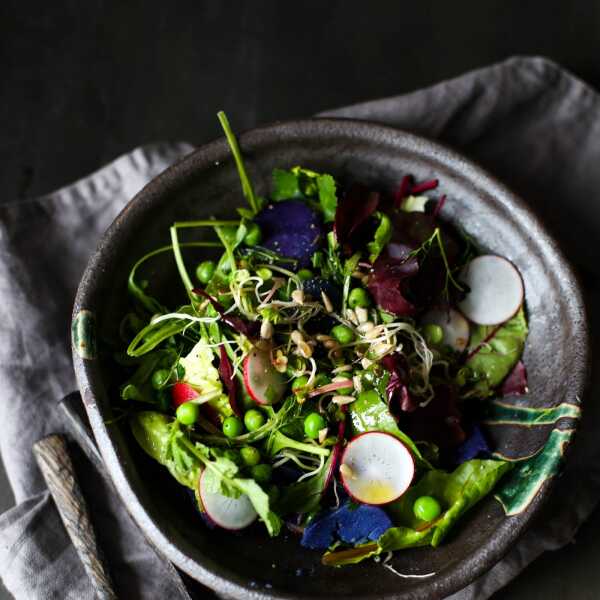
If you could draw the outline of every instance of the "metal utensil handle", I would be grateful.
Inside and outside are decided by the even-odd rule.
[[[61,518],[91,581],[97,596],[100,600],[118,600],[105,564],[103,560],[89,516],[87,506],[77,479],[64,436],[53,434],[36,442],[33,447],[34,455],[56,505]]]

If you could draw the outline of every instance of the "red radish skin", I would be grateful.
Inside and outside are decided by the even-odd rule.
[[[210,513],[210,509],[214,501],[214,497],[218,495],[208,491],[203,483],[207,474],[207,470],[204,470],[199,479],[199,489],[201,502],[204,508],[204,512],[207,518],[218,527],[231,531],[237,531],[246,528],[255,521],[258,515],[257,515],[250,503],[250,509],[244,519],[240,522],[239,526],[224,522],[223,520]],[[224,497],[225,501],[232,501],[234,500]]]
[[[183,382],[177,382],[171,387],[172,404],[175,409],[181,405],[199,396],[199,394],[190,384]]]
[[[401,485],[394,491],[394,495],[381,501],[368,501],[356,495],[356,490],[353,491],[350,482],[346,480],[340,467],[341,482],[346,491],[352,499],[359,503],[376,506],[381,505],[388,504],[395,501],[401,497],[409,488],[415,473],[415,467],[414,460],[411,453],[399,439],[392,435],[386,432],[376,431],[370,431],[358,435],[349,441],[341,457],[340,465],[346,465],[348,461],[348,455],[351,450],[353,445],[361,438],[374,435],[387,436],[394,444],[398,444],[397,449],[402,448],[401,453],[408,469],[407,473]]]

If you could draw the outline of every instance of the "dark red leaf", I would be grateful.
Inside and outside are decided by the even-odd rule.
[[[405,316],[410,316],[416,313],[417,309],[405,296],[410,278],[414,277],[420,268],[415,257],[393,258],[387,252],[375,261],[367,287],[378,305],[383,309],[394,314]]]
[[[223,345],[220,348],[220,359],[218,372],[222,381],[228,392],[230,406],[234,414],[239,417],[244,416],[237,402],[237,385],[232,364]]]
[[[417,194],[437,188],[439,183],[437,179],[431,179],[433,180],[428,180],[412,186],[410,190],[410,194]]]
[[[379,204],[380,196],[378,192],[370,191],[364,186],[360,184],[353,184],[339,202],[336,210],[334,228],[335,234],[339,244],[344,248],[351,243],[351,239],[358,234],[363,225],[365,225],[370,216],[375,212]]]
[[[446,195],[442,195],[436,204],[431,216],[435,220],[438,216],[444,205],[446,200]]]
[[[403,413],[399,422],[401,429],[415,440],[433,442],[442,449],[455,447],[465,441],[466,435],[462,425],[462,417],[457,405],[457,397],[456,390],[452,387],[445,384],[434,387],[435,397],[424,407],[419,407],[411,413]]]
[[[411,412],[417,409],[418,405],[413,399],[409,392],[407,385],[408,379],[408,367],[405,357],[398,353],[386,355],[381,361],[382,365],[390,374],[390,378],[386,387],[386,391],[390,410],[394,415],[398,415],[402,412]]]
[[[501,392],[503,396],[514,395],[523,395],[528,393],[528,385],[526,368],[522,361],[518,361],[514,368],[504,381],[501,387]]]
[[[256,322],[249,322],[239,317],[230,314],[226,314],[225,308],[213,297],[205,291],[199,288],[195,288],[191,291],[197,295],[204,297],[209,300],[214,309],[218,312],[224,322],[233,329],[251,339],[256,339],[258,336],[260,325]]]

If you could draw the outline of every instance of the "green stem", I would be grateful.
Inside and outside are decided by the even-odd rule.
[[[184,263],[177,234],[177,230],[175,226],[170,227],[170,232],[172,243],[172,247],[175,260],[180,276],[189,295],[194,287],[194,286],[190,278]]]
[[[128,289],[131,294],[140,301],[140,302],[150,313],[163,313],[167,310],[154,299],[146,295],[144,291],[138,285],[135,278],[138,268],[149,259],[159,254],[173,250],[173,245],[165,245],[146,254],[135,263],[130,272],[128,279]],[[189,242],[185,243],[179,243],[180,247],[221,247],[221,244],[217,242]]]
[[[255,195],[253,188],[245,168],[238,143],[229,123],[227,116],[222,110],[217,115],[227,139],[236,164],[240,179],[243,193],[250,206],[253,213],[257,214],[259,210],[258,202]]]
[[[446,271],[446,276],[459,291],[464,291],[464,288],[458,284],[452,275],[447,258],[445,251],[444,245],[441,239],[440,229],[436,227],[434,235],[437,239],[441,255]]]
[[[285,435],[279,431],[276,431],[272,436],[269,443],[269,452],[271,456],[286,448],[292,448],[302,452],[323,456],[327,456],[331,453],[329,449],[314,445],[297,441]]]
[[[221,220],[209,219],[207,220],[199,220],[191,221],[175,222],[173,226],[176,228],[189,228],[208,227],[231,226],[238,226],[242,222],[239,220]]]

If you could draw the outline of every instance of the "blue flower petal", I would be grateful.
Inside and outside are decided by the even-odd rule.
[[[490,448],[486,440],[480,427],[475,425],[472,430],[471,435],[459,446],[455,450],[453,463],[459,465],[469,460],[479,457],[486,457],[490,455]]]
[[[392,522],[384,510],[378,507],[365,505],[354,506],[348,502],[337,509],[324,512],[319,515],[305,528],[301,542],[302,546],[314,549],[326,549],[332,545],[334,541],[339,540],[349,544],[359,544],[364,542],[377,540],[380,536],[392,526]]]

